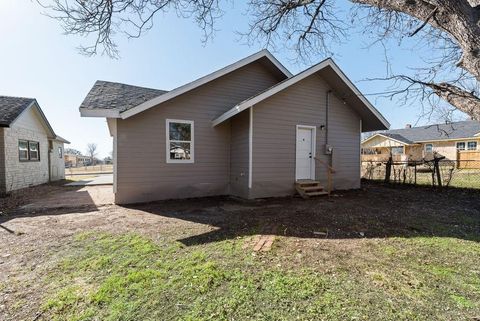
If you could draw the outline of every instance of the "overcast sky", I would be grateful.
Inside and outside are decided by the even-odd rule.
[[[80,118],[78,107],[96,80],[104,80],[169,90],[195,79],[262,49],[260,45],[249,46],[240,40],[236,32],[246,30],[248,18],[244,16],[245,8],[236,6],[216,26],[218,30],[214,39],[205,45],[201,41],[202,33],[191,20],[180,19],[173,15],[158,16],[153,29],[143,38],[132,40],[119,37],[118,42],[121,58],[117,60],[104,56],[85,57],[78,53],[77,47],[82,43],[88,44],[85,39],[63,35],[59,23],[41,14],[43,10],[35,1],[21,0],[0,0],[0,95],[28,97],[36,98],[57,134],[72,142],[69,147],[85,152],[87,143],[93,142],[98,144],[100,157],[106,157],[112,149],[105,118]],[[424,124],[434,120],[419,119],[420,109],[416,106],[402,106],[395,100],[391,101],[372,94],[386,91],[388,84],[360,81],[366,78],[385,76],[384,49],[380,46],[366,47],[374,40],[353,31],[350,39],[341,45],[334,45],[334,59],[348,76],[391,123],[393,128],[404,127],[405,123]],[[420,61],[410,49],[412,44],[399,47],[392,41],[388,46],[394,71],[408,73],[407,66],[418,65]],[[300,63],[294,61],[295,53],[287,48],[273,53],[291,72],[296,73],[307,67],[308,62]],[[349,4],[345,1],[342,5],[343,10],[349,10]],[[326,57],[318,56],[312,60],[319,61]]]

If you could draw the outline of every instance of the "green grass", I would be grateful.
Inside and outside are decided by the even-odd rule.
[[[44,319],[53,320],[464,320],[480,315],[480,246],[476,242],[447,238],[428,238],[373,240],[363,241],[355,252],[358,257],[346,257],[348,264],[339,259],[336,247],[331,245],[330,254],[319,263],[316,250],[304,252],[305,258],[296,263],[291,239],[281,238],[270,253],[253,255],[251,251],[242,250],[243,239],[230,240],[186,248],[177,242],[156,243],[149,239],[135,234],[116,235],[97,233],[83,233],[76,236],[74,243],[66,246],[57,265],[43,281],[48,291],[42,307]]]

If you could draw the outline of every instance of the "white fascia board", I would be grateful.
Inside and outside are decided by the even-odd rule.
[[[362,101],[364,105],[368,107],[368,108],[382,123],[386,128],[390,128],[391,125],[375,107],[370,103],[358,89],[343,72],[335,63],[332,59],[328,58],[329,64],[329,66],[333,68],[333,69],[336,73],[349,88],[349,89],[353,91],[358,98]]]
[[[121,118],[118,110],[102,109],[91,109],[81,108],[79,109],[80,111],[81,117],[96,117],[115,118]]]
[[[367,99],[366,100],[359,91],[332,60],[333,59],[329,58],[311,67],[292,77],[264,92],[256,96],[246,100],[223,114],[212,122],[212,127],[214,127],[237,114],[269,97],[304,79],[328,66],[330,66],[334,71],[342,80],[361,100],[366,107],[389,129],[390,124]]]
[[[265,49],[261,51],[234,63],[196,80],[179,87],[130,109],[121,113],[120,114],[121,118],[125,119],[171,99],[194,89],[233,71],[249,64],[263,57],[267,58],[280,70],[284,73],[286,77],[292,77],[292,75],[269,51]]]
[[[36,99],[34,99],[14,120],[10,125],[11,126],[19,119],[20,119],[22,115],[32,108],[35,108],[43,121],[46,128],[49,133],[48,138],[51,139],[55,139],[56,135],[48,120],[42,110]]]
[[[328,65],[329,59],[327,59],[312,67],[290,78],[279,84],[274,86],[268,90],[258,95],[244,101],[239,104],[223,114],[216,119],[212,123],[212,127],[217,125],[250,107],[271,96],[281,91],[303,79],[318,71],[322,69]]]
[[[18,115],[9,125],[9,127],[13,126],[17,121],[17,120],[21,118],[21,116],[25,113],[36,104],[37,104],[36,99],[33,99],[33,101]]]
[[[377,133],[369,137],[360,143],[363,144],[375,137],[380,136],[386,138],[386,139],[394,141],[402,145],[403,146],[407,146],[412,144],[410,144],[406,143],[390,137],[385,135],[381,133]]]

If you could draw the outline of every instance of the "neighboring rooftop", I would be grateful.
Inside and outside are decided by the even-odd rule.
[[[463,121],[447,123],[400,129],[395,129],[379,133],[384,135],[408,144],[411,144],[415,142],[431,141],[466,138],[474,137],[475,135],[480,133],[480,122],[471,120],[467,121]]]
[[[23,111],[35,101],[35,99],[31,98],[16,97],[4,96],[0,96],[0,127],[9,126]]]
[[[414,142],[404,137],[400,134],[388,132],[384,132],[383,135],[406,144],[413,144]]]
[[[96,81],[94,85],[82,103],[80,108],[91,109],[106,109],[117,110],[121,112],[128,110],[145,102],[168,92],[163,90],[134,86],[120,83],[103,81]]]

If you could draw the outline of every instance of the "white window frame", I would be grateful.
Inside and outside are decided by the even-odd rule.
[[[393,146],[391,147],[390,148],[390,153],[393,155],[400,155],[405,154],[405,146]],[[393,154],[393,149],[395,148],[402,148],[402,152],[398,154]],[[433,150],[433,145],[432,148]]]
[[[466,151],[467,149],[467,143],[464,141],[460,141],[456,142],[455,146],[457,151]],[[464,144],[464,148],[462,149],[460,149],[458,148],[458,144],[461,144],[462,143]]]
[[[29,147],[28,140],[19,139],[18,143],[18,147],[19,161],[22,162],[28,162],[29,160]],[[26,145],[26,158],[22,158],[21,156],[20,149],[20,143],[25,143]]]
[[[194,163],[194,121],[187,120],[171,119],[166,119],[166,163],[175,163],[177,164]],[[170,122],[171,123],[179,123],[190,124],[191,128],[191,140],[189,141],[184,141],[170,140],[169,129]],[[190,159],[183,160],[179,159],[178,160],[172,159],[170,159],[170,144],[171,142],[175,142],[190,143]]]
[[[470,151],[474,151],[478,150],[478,142],[474,141],[469,141],[466,143],[466,147],[465,145],[466,149],[464,150]],[[471,143],[475,143],[476,145],[475,149],[470,149],[468,145],[469,144]]]
[[[28,141],[29,159],[31,161],[40,161],[40,146],[39,142],[35,141]],[[32,150],[31,145],[35,145],[35,143],[37,147],[36,154],[37,152],[37,156],[36,158],[32,158],[31,153]]]
[[[429,152],[433,153],[434,149],[434,144],[432,143],[428,143],[424,145],[424,149],[425,153],[431,153]],[[427,151],[427,146],[431,145],[429,146],[431,146],[431,151],[429,151],[431,152]]]

